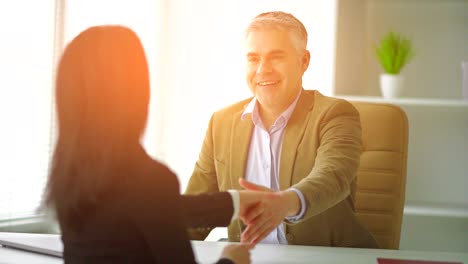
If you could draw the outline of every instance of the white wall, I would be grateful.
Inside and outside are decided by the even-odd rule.
[[[401,237],[401,248],[415,250],[449,251],[468,252],[468,133],[468,104],[463,105],[460,101],[460,104],[400,104],[407,114],[409,120],[410,132],[409,138],[406,195],[405,208]]]
[[[367,91],[366,87],[367,83],[366,79],[368,70],[366,49],[367,31],[367,0],[341,0],[338,5],[338,9],[336,37],[336,49],[335,94],[362,95],[366,95]]]
[[[402,106],[408,116],[410,128],[407,178],[407,186],[406,199],[407,203],[429,203],[437,207],[437,204],[444,205],[464,205],[468,209],[468,104],[464,106],[430,105],[415,105],[407,104]]]
[[[468,252],[468,133],[468,104],[460,104],[400,104],[408,116],[410,129],[405,210],[401,234],[401,249],[441,251]]]
[[[406,214],[405,214],[403,218],[400,243],[400,250],[407,250],[434,251],[443,252],[468,252],[468,219],[464,218],[440,216]]]

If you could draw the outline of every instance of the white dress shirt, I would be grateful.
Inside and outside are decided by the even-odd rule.
[[[275,121],[268,131],[265,128],[259,114],[256,98],[253,98],[242,114],[241,119],[243,120],[247,114],[251,114],[254,127],[251,139],[245,175],[245,179],[249,181],[275,190],[279,190],[279,177],[281,152],[284,130],[291,115],[296,105],[301,92],[300,91],[295,100]],[[282,223],[263,240],[259,243],[280,244],[288,244],[285,235],[284,229]],[[301,209],[297,216],[287,217],[287,220],[292,222],[297,221],[304,216],[306,208],[306,204],[304,196],[300,191],[294,188],[289,189],[296,192],[301,202]]]

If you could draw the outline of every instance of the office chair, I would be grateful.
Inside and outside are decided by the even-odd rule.
[[[351,102],[357,109],[360,114],[362,130],[363,150],[357,176],[357,190],[355,196],[355,205],[357,216],[370,231],[378,242],[381,248],[388,249],[399,249],[399,244],[405,197],[406,174],[408,141],[408,121],[405,112],[399,107],[391,104],[360,102]]]

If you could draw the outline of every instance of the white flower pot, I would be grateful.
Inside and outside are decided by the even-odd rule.
[[[403,92],[404,86],[404,80],[403,76],[391,74],[381,74],[380,77],[380,86],[383,98],[390,98],[401,97]]]

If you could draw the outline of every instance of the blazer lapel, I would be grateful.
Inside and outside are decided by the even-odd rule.
[[[292,114],[285,129],[282,146],[280,165],[279,180],[280,190],[284,190],[290,187],[293,170],[293,166],[295,161],[298,146],[302,138],[307,125],[306,118],[308,114],[312,109],[314,104],[314,100],[316,93],[307,93],[303,90],[298,101],[293,113]]]
[[[242,189],[238,182],[238,178],[244,178],[246,164],[247,160],[251,136],[253,128],[253,123],[250,115],[248,115],[241,121],[241,115],[243,111],[235,114],[232,123],[232,130],[230,146],[230,160],[229,164],[231,165],[230,170],[231,186],[235,189]]]

